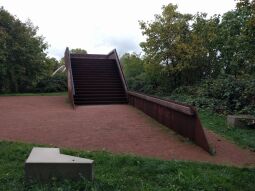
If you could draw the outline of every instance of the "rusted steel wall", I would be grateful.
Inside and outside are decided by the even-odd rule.
[[[134,92],[128,91],[129,104],[130,104],[139,109],[159,122],[164,125],[185,137],[189,138],[191,140],[196,144],[211,154],[214,152],[212,148],[210,148],[209,144],[204,132],[197,113],[193,107],[183,104],[178,103],[173,101],[160,99],[158,98]]]
[[[120,62],[116,49],[115,49],[111,51],[107,56],[108,59],[112,59],[116,60],[116,62],[119,72],[122,82],[123,85],[126,93],[127,95],[128,88],[127,90],[127,85],[124,75],[124,71],[123,73],[122,67],[120,63]]]
[[[70,55],[69,50],[70,49],[66,48],[64,59],[65,63],[65,65],[67,73],[67,77],[68,93],[69,99],[71,104],[73,108],[74,110],[75,108],[75,107],[73,95],[75,94],[73,80],[72,70],[71,66]]]

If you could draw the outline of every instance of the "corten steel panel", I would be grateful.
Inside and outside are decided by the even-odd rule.
[[[122,83],[125,90],[126,95],[127,97],[127,91],[128,91],[126,79],[125,79],[121,64],[120,63],[120,62],[116,49],[112,50],[107,56],[108,59],[114,59],[116,62],[118,68],[119,74],[121,78]]]
[[[65,51],[64,59],[67,73],[67,79],[68,93],[69,99],[73,108],[74,110],[75,108],[73,96],[75,94],[74,89],[73,78],[71,65],[70,58],[70,54],[68,46]]]
[[[143,94],[139,94],[135,92],[128,92],[129,100],[129,104],[130,104],[139,109],[156,120],[162,124],[175,131],[183,136],[188,138],[208,152],[212,154],[213,150],[211,149],[209,145],[201,124],[196,111],[193,107],[183,104],[179,104],[171,101],[165,105],[163,104],[168,100],[163,100],[158,98],[152,97],[151,102],[149,96],[145,95],[147,97],[143,100]],[[155,99],[158,99],[163,102],[157,102],[159,103],[154,102]],[[174,107],[171,107],[171,103],[174,103]],[[168,107],[169,105],[170,103],[170,107]],[[180,105],[180,109],[178,107]]]

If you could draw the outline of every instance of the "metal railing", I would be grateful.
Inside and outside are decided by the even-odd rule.
[[[137,92],[128,91],[129,104],[132,105],[145,113],[160,123],[173,130],[179,134],[189,139],[199,146],[203,148],[203,149],[211,154],[215,154],[215,150],[209,144],[196,111],[193,107],[188,105],[179,103],[171,100],[165,100],[157,97],[145,95]]]
[[[108,58],[116,60],[119,71],[124,88],[127,95],[129,104],[139,109],[160,123],[173,130],[183,136],[188,138],[196,144],[211,154],[214,154],[215,150],[209,144],[205,134],[201,123],[198,115],[196,111],[192,106],[180,103],[170,100],[166,100],[156,97],[143,94],[136,92],[129,91],[128,88],[119,58],[118,57],[116,49],[114,49],[108,54]]]

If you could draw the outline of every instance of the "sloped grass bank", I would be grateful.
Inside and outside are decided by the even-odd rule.
[[[73,155],[90,158],[95,160],[95,172],[96,178],[94,182],[90,182],[83,180],[78,182],[53,180],[48,184],[33,183],[27,186],[23,180],[24,172],[24,163],[31,150],[34,145],[30,144],[19,143],[0,141],[0,190],[8,191],[33,190],[50,190],[54,191],[75,190],[104,190],[108,191],[121,190],[131,190],[129,191],[148,190],[166,191],[173,190],[219,190],[252,190],[255,186],[255,169],[220,166],[203,163],[199,163],[178,161],[166,161],[139,157],[128,155],[116,155],[105,152],[92,152],[68,150],[64,149],[62,152]]]
[[[234,143],[244,148],[247,148],[251,150],[255,151],[255,129],[243,128],[229,128],[228,129],[226,117],[227,118],[226,114],[221,114],[216,112],[211,109],[216,105],[220,107],[221,106],[218,102],[217,104],[212,101],[214,100],[210,100],[203,97],[196,97],[188,95],[182,94],[177,94],[170,96],[165,96],[167,97],[161,96],[161,97],[174,100],[192,105],[193,105],[197,108],[199,115],[199,116],[204,127],[211,130],[216,133],[219,134]]]
[[[245,148],[251,149],[251,150],[255,151],[255,129],[243,128],[229,128],[227,125],[226,120],[226,116],[219,114],[206,110],[199,110],[199,115],[202,122],[203,126],[222,136],[235,143]]]

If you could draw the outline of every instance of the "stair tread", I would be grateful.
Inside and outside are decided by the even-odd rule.
[[[92,94],[84,94],[78,93],[75,95],[73,96],[78,98],[79,97],[98,97],[96,96],[103,97],[103,96],[110,97],[126,97],[126,95],[124,93],[120,94],[111,94],[113,93],[105,94],[100,94],[96,93]]]
[[[117,65],[116,60],[112,59],[96,59],[94,58],[92,59],[84,57],[79,57],[71,58],[71,62],[73,78],[74,86],[76,95],[73,96],[75,104],[80,105],[85,104],[83,105],[100,104],[109,104],[128,103],[127,96],[122,83]]]
[[[125,97],[92,97],[94,98],[89,97],[83,98],[85,97],[79,98],[80,97],[75,97],[74,100],[77,101],[124,101],[128,99]]]
[[[76,105],[92,105],[107,104],[126,104],[129,102],[125,101],[101,101],[87,102],[81,101],[83,102],[78,101],[80,102],[75,102]]]

